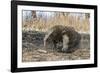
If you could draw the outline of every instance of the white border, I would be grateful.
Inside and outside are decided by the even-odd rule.
[[[18,41],[17,39],[18,45],[17,44],[18,49],[17,53],[18,57],[17,60],[18,68],[31,67],[35,67],[46,66],[50,66],[65,65],[70,65],[85,64],[93,64],[94,62],[94,10],[90,9],[79,9],[73,8],[75,9],[71,8],[65,8],[51,7],[44,7],[40,6],[42,7],[38,6],[27,6],[19,5],[18,8],[18,13],[17,11],[18,15],[17,13],[18,17],[17,16],[18,20],[17,18],[18,22],[18,25],[17,23],[18,27],[18,37],[17,35]],[[47,62],[49,61],[43,62],[22,62],[22,10],[34,10],[49,11],[53,11],[68,12],[79,12],[86,13],[90,13],[90,59],[88,60],[73,60],[59,61],[51,61]]]

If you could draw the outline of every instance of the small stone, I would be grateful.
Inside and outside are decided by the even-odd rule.
[[[39,58],[40,56],[41,55],[37,55],[33,56],[33,58]]]
[[[47,51],[46,50],[42,50],[41,49],[37,50],[38,52],[43,53],[47,53]]]

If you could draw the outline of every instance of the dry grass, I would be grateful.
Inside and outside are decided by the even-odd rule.
[[[75,28],[75,30],[82,32],[89,32],[90,28],[90,25],[89,18],[79,19],[81,18],[76,16],[72,16],[66,15],[68,16],[59,15],[61,16],[57,16],[48,20],[44,20],[40,18],[32,19],[31,20],[26,22],[24,20],[23,23],[23,27],[22,27],[24,31],[29,30],[43,31],[47,31],[47,29],[53,26],[58,25],[70,26]]]

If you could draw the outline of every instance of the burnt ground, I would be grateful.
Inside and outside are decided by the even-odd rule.
[[[83,47],[85,48],[76,48],[76,50],[75,51],[71,53],[65,53],[56,51],[58,50],[50,49],[45,49],[43,45],[43,39],[45,35],[46,34],[42,32],[30,31],[26,31],[28,32],[23,31],[22,34],[22,62],[32,62],[47,61],[55,61],[70,60],[78,60],[89,59],[90,57],[90,49],[88,48]]]

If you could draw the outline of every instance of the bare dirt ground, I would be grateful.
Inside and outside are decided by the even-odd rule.
[[[70,60],[78,60],[89,59],[90,57],[90,49],[86,48],[82,49],[81,48],[77,48],[77,50],[75,50],[75,51],[71,53],[65,53],[56,51],[58,50],[49,49],[45,49],[43,46],[43,39],[45,35],[45,33],[41,32],[35,32],[37,31],[31,32],[33,31],[26,31],[28,32],[23,32],[22,35],[23,35],[22,40],[22,62],[32,62],[47,61],[55,61]]]

